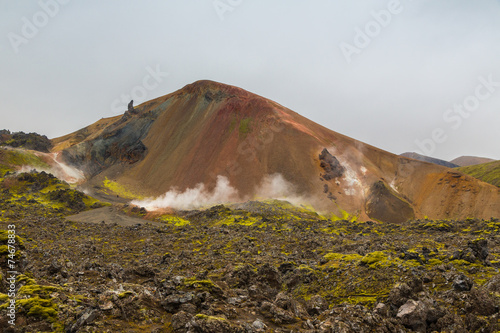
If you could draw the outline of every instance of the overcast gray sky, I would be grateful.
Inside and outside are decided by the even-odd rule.
[[[208,79],[235,85],[273,100],[333,130],[395,153],[414,151],[449,160],[462,155],[474,155],[500,159],[500,0],[369,0],[306,1],[292,0],[156,0],[144,1],[62,0],[16,1],[0,0],[0,70],[1,128],[38,132],[55,138],[83,127],[103,117],[113,116],[127,108],[121,97],[135,96],[136,103],[167,94],[199,79]]]

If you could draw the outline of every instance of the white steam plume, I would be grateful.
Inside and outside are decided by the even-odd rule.
[[[155,210],[163,208],[186,209],[193,209],[205,206],[229,202],[234,201],[238,196],[237,190],[231,186],[228,179],[223,176],[218,176],[216,186],[211,192],[206,189],[205,185],[201,183],[196,185],[194,188],[187,189],[183,192],[173,188],[166,193],[156,198],[152,198],[143,200],[135,200],[131,202],[134,205],[144,207],[148,210]]]
[[[212,205],[242,201],[251,199],[248,197],[242,200],[235,188],[231,186],[228,178],[218,175],[217,182],[215,187],[212,191],[208,191],[204,184],[200,183],[193,188],[189,188],[182,192],[174,188],[159,197],[142,200],[135,200],[130,203],[145,208],[151,211],[164,208],[183,209],[194,209]],[[301,204],[305,202],[304,198],[298,195],[293,184],[289,182],[280,174],[275,174],[271,175],[266,175],[261,182],[255,189],[255,198],[260,199],[277,199],[286,200],[294,204]]]
[[[37,166],[23,165],[17,172],[29,172],[33,170],[40,172],[44,171],[44,172],[52,174],[59,179],[67,182],[71,184],[79,183],[85,180],[85,177],[83,172],[75,167],[67,165],[59,160],[59,153],[49,153],[35,152],[34,154],[40,157],[46,157],[47,163],[50,168],[45,168]]]
[[[289,182],[279,173],[276,173],[272,175],[266,175],[261,182],[256,188],[255,193],[258,198],[271,199],[277,199],[286,200],[294,204],[302,204],[305,202],[305,198],[297,194],[296,188],[293,184]]]

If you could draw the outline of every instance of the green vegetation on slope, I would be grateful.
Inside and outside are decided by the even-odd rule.
[[[11,172],[16,170],[23,166],[35,167],[37,168],[48,169],[51,167],[37,156],[30,151],[26,151],[19,149],[12,149],[0,148],[0,177],[4,175],[7,172]]]
[[[495,161],[493,162],[476,165],[464,167],[456,168],[461,172],[468,174],[483,181],[499,187],[500,187],[500,161]]]
[[[30,216],[45,217],[59,217],[75,213],[92,208],[102,207],[104,204],[93,198],[88,196],[81,192],[71,188],[69,184],[59,180],[52,175],[44,172],[30,172],[3,176],[0,180],[0,221],[16,221]]]
[[[252,118],[245,118],[240,121],[239,130],[240,135],[244,135],[249,133],[251,130],[251,126]]]
[[[114,181],[110,180],[106,177],[103,183],[104,189],[105,187],[104,193],[112,195],[117,195],[123,198],[128,199],[136,199],[140,200],[144,199],[144,196],[137,194],[134,193],[129,190],[124,186]]]

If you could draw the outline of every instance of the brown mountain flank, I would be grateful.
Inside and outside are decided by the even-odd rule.
[[[81,168],[87,176],[89,186],[102,186],[107,178],[129,191],[147,196],[159,196],[175,186],[181,191],[203,183],[209,190],[215,187],[217,176],[224,175],[238,192],[241,199],[251,199],[256,193],[256,187],[266,176],[279,173],[295,187],[295,191],[318,210],[329,211],[340,217],[348,215],[400,223],[410,217],[455,218],[500,216],[500,189],[447,168],[395,155],[327,129],[272,101],[239,88],[210,81],[198,81],[170,94],[145,103],[119,117],[103,119],[77,132],[53,140],[54,151],[62,151],[64,160]]]

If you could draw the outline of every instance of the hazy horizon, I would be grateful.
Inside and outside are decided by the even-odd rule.
[[[0,93],[3,102],[1,127],[13,131],[38,132],[52,138],[70,133],[103,118],[123,113],[129,100],[134,99],[136,105],[179,89],[197,80],[206,79],[236,86],[270,99],[332,130],[396,154],[415,151],[449,161],[464,154],[499,159],[500,124],[500,0],[464,1],[415,1],[407,0],[340,2],[317,1],[313,5],[294,0],[269,2],[236,0],[149,2],[123,0],[120,4],[96,1],[44,0],[27,3],[0,1],[2,75]]]

